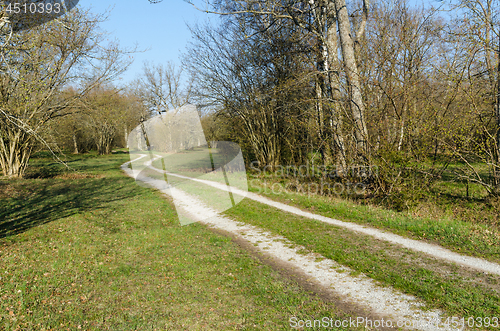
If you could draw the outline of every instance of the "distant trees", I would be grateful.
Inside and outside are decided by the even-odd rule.
[[[298,131],[303,122],[309,120],[301,108],[310,108],[308,95],[313,91],[309,79],[304,79],[304,75],[311,70],[311,64],[306,55],[310,51],[294,25],[275,22],[270,24],[274,17],[261,18],[242,17],[226,21],[222,27],[213,29],[202,27],[192,29],[195,41],[184,58],[184,64],[196,78],[195,90],[202,103],[216,108],[218,120],[230,121],[237,132],[231,140],[238,141],[242,146],[247,145],[243,140],[247,140],[250,152],[264,165],[278,165],[284,155],[292,159],[298,154],[303,153],[303,143],[294,139],[296,135],[290,133]]]
[[[407,180],[410,173],[415,174],[422,170],[415,161],[424,161],[442,142],[447,135],[446,131],[440,131],[443,125],[449,125],[443,118],[454,97],[449,87],[444,85],[447,78],[439,77],[435,73],[444,73],[440,56],[443,51],[444,44],[442,40],[444,32],[444,26],[436,11],[413,7],[408,1],[381,1],[374,5],[367,25],[366,38],[359,46],[360,70],[367,107],[367,123],[371,138],[369,142],[374,163],[379,166],[378,189],[385,194],[391,194],[398,189],[400,184]],[[427,175],[419,177],[427,184],[438,176]],[[428,174],[433,174],[433,170],[427,169]],[[443,87],[447,90],[443,94]]]
[[[117,89],[111,85],[101,85],[91,90],[86,96],[81,98],[78,108],[69,109],[67,115],[54,120],[51,124],[51,136],[59,147],[77,154],[95,148],[100,155],[110,154],[113,146],[126,147],[129,131],[139,124],[141,118],[145,112],[145,108],[136,96],[129,92]]]
[[[345,172],[348,163],[369,164],[369,135],[366,124],[365,106],[356,56],[355,47],[363,37],[369,12],[369,1],[363,1],[361,12],[354,29],[344,0],[283,1],[272,1],[239,0],[237,1],[217,1],[205,3],[210,12],[223,15],[224,27],[236,26],[246,29],[247,36],[253,41],[259,38],[263,41],[278,30],[288,29],[295,32],[291,35],[305,49],[307,49],[309,62],[294,56],[298,53],[288,54],[286,60],[309,65],[308,74],[300,76],[303,71],[289,71],[290,76],[303,82],[312,83],[314,87],[309,95],[309,101],[314,100],[317,136],[314,142],[310,141],[321,155],[324,163],[332,163],[332,158],[336,159],[341,173]],[[240,48],[244,48],[245,38],[233,38],[234,43],[241,42]],[[261,47],[259,42],[249,42],[247,49]],[[342,54],[342,65],[339,59],[339,54]],[[303,113],[310,119],[310,114]],[[284,42],[275,45],[286,45]],[[283,41],[291,41],[283,37]],[[346,144],[350,144],[350,148],[346,148]]]
[[[438,54],[441,66],[435,66],[434,77],[442,82],[433,86],[435,92],[439,92],[443,97],[441,104],[442,111],[437,118],[440,122],[435,131],[439,134],[433,135],[435,142],[433,150],[435,155],[446,153],[464,164],[463,168],[456,169],[456,174],[459,180],[481,184],[491,195],[499,195],[498,184],[498,129],[497,102],[498,74],[493,68],[498,68],[498,49],[499,41],[491,35],[498,36],[499,29],[494,17],[498,17],[498,2],[495,6],[492,1],[456,1],[452,10],[460,15],[445,24],[441,38],[442,47]],[[486,164],[489,171],[483,171]]]
[[[157,114],[181,107],[189,103],[193,97],[192,84],[192,78],[185,77],[183,69],[177,67],[170,61],[165,64],[158,64],[144,63],[143,71],[139,78],[134,81],[130,87],[136,97],[140,99],[150,114]]]
[[[362,180],[372,186],[372,193],[388,197],[404,192],[430,189],[452,162],[462,162],[463,167],[453,167],[458,180],[480,183],[493,195],[500,195],[500,37],[498,0],[456,0],[446,7],[456,18],[441,17],[438,9],[419,7],[405,0],[382,0],[372,4],[367,0],[347,3],[343,0],[217,0],[204,3],[204,10],[218,15],[218,24],[192,27],[193,41],[184,56],[182,69],[170,64],[145,64],[143,74],[124,94],[105,84],[94,85],[84,93],[60,94],[51,100],[73,100],[69,106],[76,115],[66,117],[73,134],[61,135],[67,146],[75,151],[85,149],[83,141],[91,141],[101,153],[108,153],[113,143],[124,144],[128,130],[151,117],[190,103],[197,103],[202,110],[202,121],[208,140],[230,140],[240,143],[249,161],[257,160],[269,169],[279,165],[320,163],[340,176],[334,180],[348,182],[352,166],[379,166],[379,174],[367,173]],[[85,125],[78,125],[80,118]]]
[[[466,59],[463,64],[465,73],[461,91],[464,96],[463,101],[467,106],[471,122],[463,127],[468,133],[468,138],[461,134],[461,139],[454,142],[453,146],[457,154],[469,168],[468,175],[462,176],[468,180],[479,183],[494,195],[500,195],[500,2],[496,0],[458,0],[454,2],[456,11],[462,13],[462,18],[454,20],[450,34],[455,40],[460,39],[460,44]],[[471,157],[488,165],[489,171],[488,175],[482,174],[472,165]]]
[[[85,110],[83,118],[86,128],[90,133],[100,155],[110,154],[118,132],[123,132],[124,123],[126,123],[126,99],[120,96],[115,89],[109,88],[107,89],[102,87],[92,91],[85,99]]]

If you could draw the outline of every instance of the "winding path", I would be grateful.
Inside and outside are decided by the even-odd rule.
[[[440,310],[422,310],[423,302],[413,296],[402,293],[390,287],[383,286],[364,275],[355,277],[350,275],[350,269],[320,255],[313,253],[305,255],[297,253],[304,247],[295,247],[284,237],[277,236],[257,227],[243,223],[239,223],[221,215],[194,197],[174,187],[170,187],[162,180],[149,178],[142,180],[166,194],[175,196],[177,208],[180,208],[192,218],[206,224],[211,227],[227,231],[251,243],[263,252],[287,263],[311,276],[317,282],[337,295],[344,297],[350,302],[361,307],[365,307],[379,316],[383,317],[386,323],[391,322],[392,327],[402,326],[407,329],[426,330],[457,330],[450,327],[441,327],[426,322],[442,318],[443,314]],[[153,167],[151,161],[145,161],[144,165],[160,173],[191,180],[242,196],[274,207],[284,211],[344,228],[361,233],[423,253],[439,259],[455,263],[488,273],[500,275],[500,265],[482,259],[461,255],[439,246],[405,238],[391,233],[353,223],[345,222],[307,212],[291,206],[271,200],[253,193],[247,192],[215,182],[187,177],[170,173]],[[137,174],[129,168],[129,162],[122,165],[122,169],[131,177],[136,178]]]

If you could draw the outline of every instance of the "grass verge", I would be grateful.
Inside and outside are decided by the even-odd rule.
[[[429,308],[439,308],[453,316],[493,317],[500,315],[500,277],[465,270],[453,264],[445,263],[373,238],[317,221],[290,214],[251,200],[245,199],[242,203],[224,213],[232,219],[261,227],[291,240],[293,243],[303,245],[307,250],[321,254],[353,269],[355,273],[363,273],[371,278],[423,299]]]
[[[434,219],[429,217],[416,217],[404,212],[398,212],[370,205],[362,205],[347,200],[310,194],[303,194],[277,189],[277,185],[273,187],[259,180],[254,179],[250,181],[249,191],[254,192],[278,201],[324,216],[349,222],[369,225],[380,229],[384,229],[412,239],[423,240],[441,245],[458,253],[484,258],[493,262],[500,263],[500,230],[493,226],[484,224],[477,224],[451,218]]]

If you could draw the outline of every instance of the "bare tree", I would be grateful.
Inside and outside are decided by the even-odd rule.
[[[288,162],[294,162],[295,156],[303,151],[305,141],[296,138],[308,134],[317,135],[313,132],[300,131],[311,118],[309,97],[314,90],[310,87],[311,77],[306,75],[312,68],[308,56],[310,52],[296,26],[290,23],[276,22],[269,26],[272,17],[231,17],[219,28],[202,26],[192,29],[194,41],[184,59],[185,65],[197,76],[196,90],[203,103],[211,105],[215,110],[218,117],[231,123],[236,129],[231,138],[243,146],[250,145],[249,151],[264,166],[274,167],[280,163],[283,155],[289,155]],[[267,25],[266,31],[261,30]]]
[[[455,21],[454,29],[449,33],[452,37],[461,39],[461,46],[467,53],[464,69],[467,77],[462,89],[474,119],[474,127],[470,127],[470,135],[459,140],[460,142],[456,154],[469,168],[471,176],[465,176],[469,180],[479,183],[488,190],[491,194],[500,195],[500,4],[498,0],[458,0],[452,3],[452,9],[462,13],[463,19]],[[491,176],[480,175],[473,165],[470,159],[471,156],[487,164],[490,170]]]
[[[120,91],[110,86],[99,86],[91,91],[83,100],[84,104],[83,119],[85,123],[85,129],[89,131],[100,155],[110,154],[115,141],[122,132],[120,130],[127,121],[128,117],[127,110],[127,105],[128,101],[126,97],[120,93]]]
[[[172,62],[168,62],[164,65],[160,64],[153,64],[145,63],[143,67],[143,75],[134,84],[135,93],[142,99],[146,107],[153,113],[158,113],[167,112],[173,109],[179,108],[191,102],[193,87],[193,78],[185,79],[182,68],[177,68]]]
[[[91,15],[79,9],[75,9],[61,18],[31,29],[9,34],[0,52],[0,166],[4,175],[11,177],[23,177],[36,141],[46,145],[44,133],[49,122],[56,117],[64,115],[66,110],[77,104],[79,99],[95,86],[114,77],[125,69],[127,64],[120,60],[120,51],[115,46],[105,49],[100,46],[101,36],[98,31],[98,26],[103,17]],[[81,85],[76,94],[64,94],[62,88],[72,83]],[[9,31],[14,31],[10,22],[2,26]],[[93,70],[88,70],[89,61],[92,65]]]
[[[268,23],[262,25],[261,33],[280,21],[290,21],[302,30],[303,34],[314,38],[317,49],[316,61],[317,77],[315,97],[317,101],[316,107],[319,126],[319,137],[323,142],[319,148],[325,160],[325,154],[324,143],[330,142],[332,149],[336,151],[342,167],[346,168],[346,148],[340,103],[340,85],[338,60],[337,27],[339,31],[341,53],[347,80],[347,90],[350,103],[350,112],[346,113],[354,132],[355,140],[355,150],[352,154],[356,162],[368,162],[368,133],[366,125],[365,110],[355,52],[355,44],[364,35],[369,9],[369,0],[363,0],[362,14],[356,33],[352,30],[346,5],[345,0],[329,0],[291,1],[268,0],[264,1],[250,0],[238,0],[234,1],[205,1],[205,8],[198,8],[202,11],[225,16],[233,16],[254,17]],[[184,0],[194,6],[194,1]],[[149,1],[156,3],[161,1]]]

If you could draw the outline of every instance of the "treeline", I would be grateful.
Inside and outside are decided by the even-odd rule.
[[[26,22],[20,17],[5,11],[0,22],[0,166],[2,175],[11,178],[22,178],[25,174],[31,156],[35,151],[43,150],[51,152],[56,160],[61,160],[60,153],[85,153],[95,149],[99,154],[109,154],[114,147],[127,147],[128,135],[139,124],[158,114],[188,103],[191,94],[188,86],[182,82],[182,71],[171,64],[161,65],[145,64],[142,75],[126,86],[118,88],[114,81],[131,65],[130,55],[136,50],[123,49],[114,43],[105,43],[106,33],[100,29],[100,25],[106,18],[107,13],[95,14],[77,6],[61,18],[49,21],[43,16]]]
[[[372,193],[387,196],[412,187],[418,190],[429,187],[447,171],[453,171],[456,180],[480,184],[491,195],[500,195],[500,110],[499,17],[500,5],[497,0],[461,0],[437,4],[439,8],[418,6],[404,0],[385,0],[370,4],[368,0],[346,3],[341,0],[286,1],[225,0],[208,3],[209,11],[219,14],[219,23],[192,27],[194,39],[184,59],[184,64],[195,77],[198,103],[206,106],[208,115],[204,120],[212,140],[229,140],[238,142],[244,149],[249,160],[258,160],[261,166],[273,167],[311,163],[320,164],[337,170],[338,180],[349,180],[349,169],[360,166],[377,167],[377,176],[367,172],[364,181],[370,184]]]
[[[145,113],[143,105],[139,99],[129,91],[119,90],[112,86],[100,86],[93,89],[72,108],[67,109],[68,114],[50,122],[50,137],[56,149],[67,151],[74,154],[83,153],[96,149],[100,155],[110,154],[113,147],[127,147],[128,133],[139,124]]]
[[[114,146],[126,147],[127,134],[133,127],[153,116],[192,102],[199,106],[207,140],[234,141],[242,147],[248,164],[256,160],[261,168],[272,169],[280,166],[320,165],[337,175],[330,180],[343,182],[354,181],[352,168],[373,195],[385,197],[427,189],[452,172],[455,181],[481,185],[490,196],[500,195],[500,123],[499,0],[454,0],[437,8],[412,5],[407,0],[383,0],[373,4],[363,0],[346,3],[342,0],[220,0],[207,3],[207,11],[217,14],[215,23],[191,27],[193,39],[183,57],[183,66],[145,64],[142,76],[124,89],[117,89],[112,82],[130,63],[124,60],[125,52],[115,45],[102,46],[103,35],[99,28],[100,17],[75,8],[63,20],[57,20],[14,34],[8,20],[0,26],[2,65],[0,69],[0,164],[4,176],[23,176],[31,153],[38,148],[81,153],[95,148],[102,154],[109,153]],[[378,169],[363,173],[362,169]]]
[[[71,144],[71,151],[78,152],[90,149],[93,145],[97,147],[100,153],[109,153],[112,141],[118,139],[117,130],[125,131],[124,125],[138,121],[127,110],[133,102],[132,97],[122,94],[112,87],[111,82],[126,69],[130,63],[124,56],[126,52],[113,43],[104,44],[105,35],[98,25],[105,19],[103,15],[93,14],[81,8],[75,8],[64,15],[64,19],[57,19],[47,22],[46,17],[33,16],[33,20],[25,21],[23,17],[7,11],[1,12],[0,31],[0,164],[2,175],[10,177],[22,177],[25,173],[31,154],[40,149],[51,150],[55,154]]]

